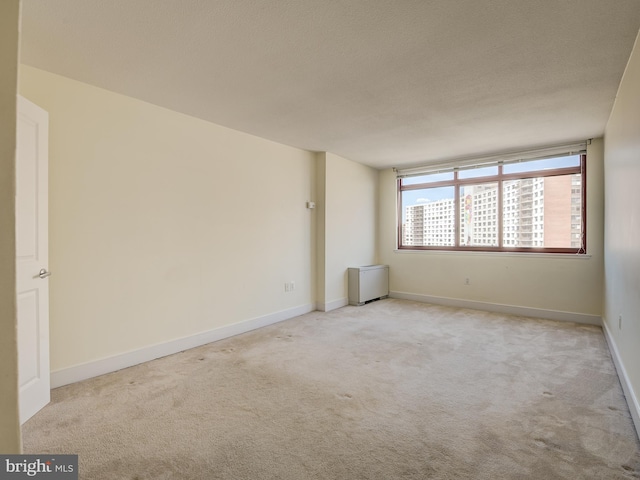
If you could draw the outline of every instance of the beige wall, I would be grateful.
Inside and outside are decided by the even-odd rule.
[[[390,265],[390,289],[395,292],[500,305],[508,305],[561,312],[579,313],[599,317],[601,313],[601,297],[603,262],[603,241],[602,237],[603,215],[603,189],[602,185],[603,157],[603,144],[601,139],[595,139],[588,148],[588,162],[587,189],[588,195],[587,242],[590,258],[561,256],[496,253],[420,252],[407,253],[394,251],[396,247],[396,179],[392,169],[380,173],[380,242],[379,261]],[[470,285],[464,285],[465,278],[470,278]]]
[[[0,453],[20,453],[21,447],[18,408],[18,385],[16,327],[15,252],[15,156],[16,134],[16,98],[18,67],[18,51],[19,39],[18,24],[19,0],[5,0],[0,3],[0,232],[1,237],[0,242]]]
[[[318,288],[318,305],[321,310],[328,310],[346,304],[348,299],[347,276],[347,269],[351,267],[376,263],[378,171],[330,153],[318,153],[318,191],[321,205],[318,214],[319,223],[318,231],[324,234],[318,242],[319,279],[321,283]]]
[[[315,154],[251,136],[27,66],[21,66],[20,92],[50,113],[50,238],[51,300],[50,311],[52,372],[239,322],[315,303],[315,257],[311,211],[305,207],[315,190]],[[295,291],[285,293],[284,282],[295,282]]]
[[[637,41],[621,83],[613,110],[605,131],[605,219],[605,245],[604,318],[607,328],[613,338],[635,397],[636,414],[640,413],[638,402],[640,395],[640,45]],[[636,417],[637,427],[640,432],[640,418]],[[619,328],[619,316],[623,317]]]

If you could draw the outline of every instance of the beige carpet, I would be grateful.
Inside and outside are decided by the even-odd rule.
[[[360,307],[347,307],[327,313],[316,312],[249,333],[53,391],[52,403],[27,423],[23,430],[25,453],[78,453],[81,479],[470,479],[640,479],[640,448],[601,328],[496,314],[388,299]]]

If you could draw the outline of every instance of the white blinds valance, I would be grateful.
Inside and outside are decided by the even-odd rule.
[[[582,154],[586,152],[587,142],[561,145],[539,149],[492,155],[476,157],[470,157],[439,163],[409,168],[395,169],[398,178],[402,178],[449,171],[485,167],[494,165],[514,163],[539,159]]]

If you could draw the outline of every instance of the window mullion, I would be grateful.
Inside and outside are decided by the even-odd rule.
[[[497,210],[498,232],[498,248],[501,249],[503,248],[503,208],[503,165],[499,163],[498,170],[498,190],[497,194],[498,200]]]
[[[461,223],[460,212],[461,205],[460,204],[460,185],[456,182],[454,190],[454,213],[455,217],[454,224],[454,246],[459,248],[460,244]]]
[[[404,243],[403,238],[403,209],[404,207],[402,201],[402,180],[397,178],[397,199],[396,197],[397,210],[396,214],[398,219],[397,222],[397,244],[398,248],[402,247]]]
[[[586,254],[587,242],[586,234],[587,220],[586,212],[587,202],[587,178],[586,163],[587,157],[583,154],[581,157],[580,166],[582,198],[581,199],[581,239],[580,248],[582,252]]]
[[[454,247],[460,247],[461,218],[460,217],[460,183],[458,170],[454,170],[454,181],[455,185],[454,192],[454,210],[455,218]]]

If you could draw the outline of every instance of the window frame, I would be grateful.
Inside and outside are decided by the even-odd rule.
[[[402,184],[403,177],[397,178],[397,230],[396,241],[398,250],[451,251],[474,252],[510,252],[556,254],[587,254],[587,158],[586,153],[580,153],[580,162],[578,166],[526,172],[510,173],[503,173],[503,162],[498,162],[498,174],[459,179],[459,171],[466,171],[453,167],[453,180],[447,180],[425,183],[418,183],[407,185]],[[504,212],[503,198],[505,181],[568,175],[581,174],[581,222],[582,228],[581,243],[580,247],[504,247]],[[422,190],[427,188],[446,187],[454,186],[455,238],[454,246],[431,246],[403,245],[403,214],[402,195],[403,191]],[[498,196],[497,202],[498,240],[498,246],[466,246],[460,245],[461,220],[460,215],[460,187],[497,182]],[[564,155],[557,155],[558,159]]]

